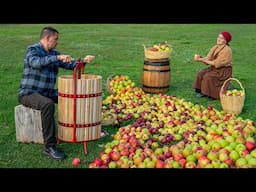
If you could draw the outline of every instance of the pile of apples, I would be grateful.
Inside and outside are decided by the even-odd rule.
[[[129,76],[125,75],[118,75],[114,76],[110,81],[109,84],[109,89],[110,89],[112,93],[117,94],[122,92],[123,93],[128,92],[126,91],[131,91],[131,89],[135,87],[135,83],[133,82],[132,81]]]
[[[227,96],[244,96],[245,94],[246,93],[242,90],[232,89],[234,90],[227,90],[225,94]]]
[[[116,122],[117,125],[130,120],[134,119],[139,118],[140,114],[140,113],[151,110],[149,104],[144,102],[147,98],[148,97],[141,88],[136,87],[128,91],[128,89],[125,93],[121,92],[107,96],[105,100],[103,100],[102,105],[102,112],[105,113],[109,113],[113,114],[117,117]]]
[[[248,119],[244,120],[236,115],[217,110],[211,106],[206,107],[189,102],[184,99],[169,95],[157,94],[152,95],[146,94],[137,86],[132,89],[124,93],[110,94],[103,102],[103,109],[109,111],[117,115],[120,122],[133,120],[132,124],[119,128],[117,132],[113,135],[113,140],[105,144],[104,149],[95,160],[89,163],[88,168],[256,168],[256,130],[254,122]]]
[[[117,118],[116,117],[116,113],[112,110],[107,109],[106,105],[105,107],[104,105],[102,108],[102,124],[105,125],[113,125],[118,124]]]

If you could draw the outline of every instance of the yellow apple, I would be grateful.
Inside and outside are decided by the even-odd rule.
[[[194,60],[197,61],[200,57],[200,55],[196,54],[194,56]]]

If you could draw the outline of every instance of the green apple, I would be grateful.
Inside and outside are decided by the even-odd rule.
[[[220,168],[230,168],[228,167],[230,166],[225,163],[221,163],[219,167]]]
[[[221,149],[221,145],[217,142],[214,142],[212,145],[212,149],[215,150],[219,151],[217,150]]]
[[[182,155],[185,157],[189,156],[192,152],[192,149],[187,147],[185,147],[182,152]]]
[[[181,168],[181,167],[180,163],[174,160],[172,163],[172,167],[175,168]]]
[[[189,155],[186,157],[186,161],[190,162],[188,161],[192,162],[196,162],[197,158],[196,159],[195,155],[191,154],[192,155]]]
[[[253,157],[248,160],[248,164],[250,165],[254,168],[256,168],[256,158]]]
[[[153,161],[148,161],[146,164],[146,168],[155,168],[155,162]]]
[[[228,157],[228,154],[224,153],[220,153],[219,156],[219,160],[223,162],[227,159],[228,159],[229,155]]]
[[[242,151],[246,149],[246,146],[243,144],[240,143],[236,145],[235,150],[238,152]]]
[[[242,167],[248,164],[247,163],[247,162],[245,158],[240,158],[238,159],[237,159],[235,163],[237,167]]]
[[[238,152],[234,150],[232,150],[229,155],[232,160],[235,161],[238,159],[239,159],[240,156]]]
[[[224,149],[228,150],[230,152],[234,149],[229,145],[224,148]]]
[[[159,146],[158,142],[153,142],[151,145],[152,148],[155,149],[159,147]]]
[[[219,126],[218,126],[216,130],[216,132],[217,134],[222,135],[223,131],[223,128]]]
[[[163,149],[161,148],[156,148],[154,152],[156,155],[160,155],[164,153]]]
[[[182,135],[179,134],[175,134],[175,139],[176,141],[180,141],[182,139]]]
[[[213,161],[212,159],[212,164],[214,168],[220,168],[220,164],[223,163],[218,159],[214,159]]]
[[[212,164],[207,164],[203,167],[206,168],[214,168]]]
[[[109,169],[110,168],[116,168],[117,166],[116,162],[112,161],[108,164]]]
[[[206,143],[207,142],[203,139],[199,140],[199,142],[200,146],[204,146]]]
[[[251,151],[250,154],[251,156],[256,158],[256,149],[255,149]]]
[[[229,145],[229,142],[228,141],[224,139],[221,139],[218,141],[222,148],[223,146],[223,148]]]
[[[235,140],[233,136],[229,135],[226,137],[226,140],[230,143],[234,142]]]
[[[218,156],[216,151],[212,150],[207,154],[207,158],[212,161],[217,159],[217,155]]]

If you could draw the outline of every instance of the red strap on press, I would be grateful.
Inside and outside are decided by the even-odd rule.
[[[101,123],[101,121],[99,121],[99,122],[87,124],[77,124],[75,125],[77,129],[78,128],[84,128],[100,125]],[[74,124],[66,123],[65,123],[58,121],[59,125],[63,126],[64,127],[74,127]]]
[[[100,93],[86,94],[76,94],[76,98],[86,98],[97,97],[102,95],[102,92],[98,92]],[[58,96],[62,97],[73,98],[74,98],[74,94],[70,94],[62,93],[58,92]]]

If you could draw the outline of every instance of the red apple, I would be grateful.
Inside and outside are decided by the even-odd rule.
[[[102,165],[102,160],[98,158],[97,157],[94,161],[95,165],[98,167]]]
[[[242,150],[239,152],[240,157],[244,157],[249,154],[249,151],[246,149]]]
[[[232,167],[234,163],[234,161],[230,158],[228,158],[223,161],[223,162],[229,166]]]
[[[116,161],[120,159],[120,153],[118,152],[112,151],[110,154],[110,158],[114,161]]]
[[[184,168],[187,162],[184,158],[180,159],[178,161],[180,164],[182,168]]]
[[[245,145],[246,145],[246,147],[248,150],[249,151],[253,150],[256,146],[255,147],[255,143],[248,141],[247,141]]]
[[[163,161],[159,160],[157,160],[155,166],[157,168],[164,168],[165,167],[165,163]]]
[[[80,158],[77,157],[73,159],[72,164],[74,166],[76,166],[80,165],[81,161]]]
[[[203,156],[198,159],[198,164],[200,168],[204,168],[206,165],[210,163],[210,160],[205,156]]]

